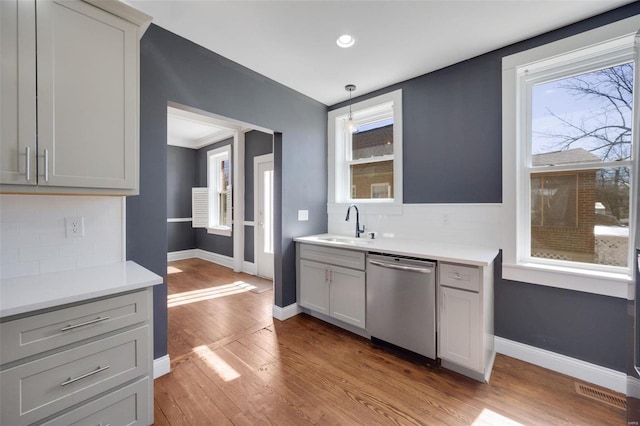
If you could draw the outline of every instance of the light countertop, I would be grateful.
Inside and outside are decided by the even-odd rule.
[[[21,314],[41,309],[51,308],[56,306],[143,288],[162,283],[162,277],[131,261],[127,261],[104,266],[4,279],[0,281],[0,318]]]
[[[342,235],[324,234],[295,238],[294,241],[299,242],[367,252],[377,252],[398,255],[425,258],[433,260],[480,266],[489,266],[493,261],[500,251],[496,248],[477,247],[464,245],[390,238],[378,238],[373,240],[365,238],[356,239]],[[327,240],[333,238],[341,240],[337,242]]]

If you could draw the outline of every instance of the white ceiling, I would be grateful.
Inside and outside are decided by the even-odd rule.
[[[601,13],[633,1],[627,0],[456,0],[318,1],[299,0],[295,1],[141,0],[124,0],[128,3],[152,16],[156,24],[327,105],[331,105],[349,99],[344,87],[351,82],[357,86],[354,97],[391,85]],[[356,36],[356,45],[349,49],[340,49],[334,42],[343,32]]]
[[[232,123],[230,123],[200,114],[169,106],[167,109],[167,141],[168,145],[177,146],[194,149],[198,149],[204,146],[227,139],[233,136],[236,130],[243,130]]]

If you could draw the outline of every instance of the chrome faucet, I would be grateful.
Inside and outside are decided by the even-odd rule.
[[[355,208],[356,212],[356,226],[355,237],[360,239],[360,235],[365,232],[365,228],[364,224],[360,230],[359,216],[359,212],[358,208],[355,204],[351,204],[348,208],[346,216],[345,221],[349,221],[351,208]]]

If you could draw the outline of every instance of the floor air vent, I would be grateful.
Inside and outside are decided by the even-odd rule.
[[[576,382],[575,384],[576,392],[580,395],[596,400],[609,405],[623,410],[627,408],[626,399],[615,394],[592,387],[591,386]]]

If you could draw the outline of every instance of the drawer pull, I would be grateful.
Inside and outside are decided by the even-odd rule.
[[[111,319],[107,316],[103,317],[99,317],[95,319],[78,324],[73,325],[69,325],[61,329],[62,332],[67,331],[81,327],[93,324],[104,321],[109,319]]]
[[[71,384],[75,382],[89,377],[106,370],[110,368],[110,366],[101,367],[97,366],[99,367],[95,370],[75,378],[70,378],[61,384],[61,386],[65,386]]]

